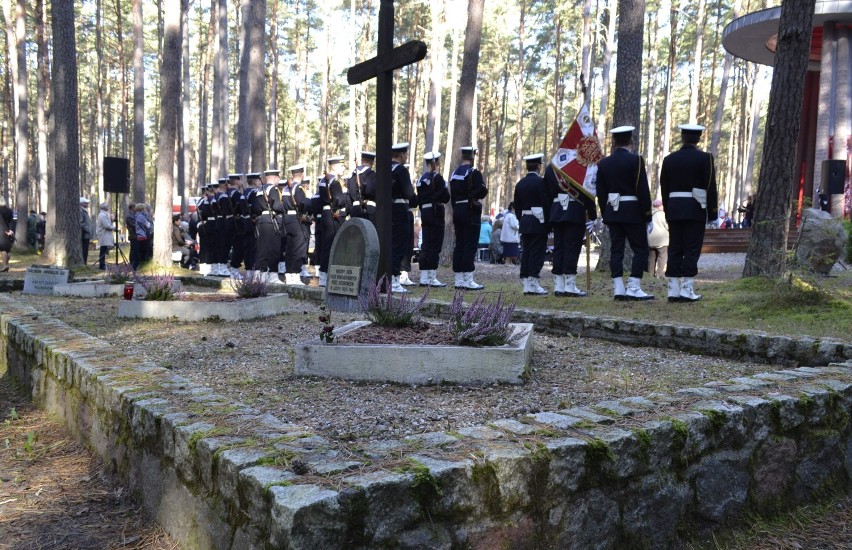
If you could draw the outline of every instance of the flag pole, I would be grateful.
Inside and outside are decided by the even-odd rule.
[[[587,225],[586,236],[586,291],[590,292],[591,290],[590,254],[591,235]],[[580,79],[582,91],[584,98],[584,106],[588,101],[588,92],[585,80],[585,76],[581,71],[580,75]],[[589,218],[588,209],[586,209],[586,224],[590,221]]]

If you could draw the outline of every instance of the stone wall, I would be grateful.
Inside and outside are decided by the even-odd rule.
[[[187,548],[500,548],[587,548],[662,547],[676,544],[686,535],[742,519],[748,512],[772,513],[851,487],[852,459],[849,414],[852,409],[852,361],[776,371],[684,389],[673,395],[652,395],[600,402],[586,407],[538,413],[444,433],[426,433],[399,440],[354,442],[344,446],[213,393],[158,367],[142,363],[105,343],[0,295],[0,376],[13,376],[31,388],[35,402],[55,414],[115,470],[140,497],[146,510]],[[753,352],[769,360],[770,340],[754,333]],[[841,345],[817,354],[813,363],[848,347]],[[794,340],[784,349],[797,350],[813,345]],[[541,315],[535,322],[544,324],[564,322]],[[605,333],[606,320],[599,320],[595,330]],[[634,324],[637,333],[655,330]]]

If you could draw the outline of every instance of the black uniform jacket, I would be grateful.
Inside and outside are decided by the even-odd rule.
[[[453,223],[457,225],[479,225],[482,212],[481,200],[487,196],[488,190],[480,171],[469,164],[462,164],[457,167],[450,178],[450,192],[453,211]]]
[[[415,196],[415,192],[411,180],[410,174],[407,168],[402,164],[392,161],[392,200],[404,199],[410,202]],[[409,208],[408,203],[404,207]]]
[[[694,145],[686,145],[664,158],[661,169],[660,182],[663,204],[667,221],[692,220],[708,222],[716,219],[718,215],[718,199],[715,168],[713,156],[700,150]],[[705,189],[707,194],[706,210],[702,209],[698,201],[691,197],[669,197],[670,193],[677,192],[692,193],[693,188]]]
[[[425,172],[418,181],[417,186],[417,203],[420,205],[421,217],[423,225],[444,225],[445,204],[450,200],[449,190],[443,177],[439,172]]]
[[[519,233],[524,234],[540,234],[549,232],[548,222],[551,199],[549,199],[543,178],[534,172],[528,172],[516,185],[514,193],[515,210],[518,214],[519,220]],[[541,215],[536,217],[536,211]]]
[[[564,223],[585,224],[587,215],[589,220],[596,220],[597,214],[595,202],[580,192],[577,199],[573,199],[560,187],[558,178],[552,166],[548,165],[544,175],[546,191],[551,202],[549,220],[551,224]]]
[[[597,197],[605,223],[646,223],[651,221],[651,200],[644,159],[639,155],[620,147],[615,150],[612,154],[604,158],[598,163],[597,180]],[[608,201],[608,195],[615,193],[625,196],[635,196],[639,200],[631,201],[620,201],[618,212]]]

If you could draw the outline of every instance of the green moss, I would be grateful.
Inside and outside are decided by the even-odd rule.
[[[264,487],[267,492],[270,488],[277,486],[284,487],[285,487],[294,485],[295,484],[291,481],[287,480],[284,480],[280,481],[267,483]]]
[[[723,428],[726,422],[726,415],[718,410],[710,409],[701,409],[697,411],[710,421],[710,427],[711,433],[717,433]]]
[[[643,454],[647,454],[649,448],[651,444],[651,435],[646,429],[636,428],[632,430],[637,439],[638,440]]]
[[[450,430],[446,430],[444,433],[449,436],[461,439],[465,436],[456,431]]]
[[[490,461],[477,461],[472,468],[471,477],[474,484],[480,491],[482,495],[485,507],[490,517],[498,519],[504,516],[501,490],[500,489],[495,466]]]
[[[595,466],[605,462],[614,462],[614,456],[608,444],[599,438],[594,438],[587,441],[586,450],[586,462],[590,469]]]
[[[432,503],[440,497],[443,493],[439,482],[432,474],[428,467],[415,459],[410,457],[406,457],[404,464],[396,469],[400,472],[414,475],[410,490],[413,495],[423,508],[428,511],[432,507]]]
[[[683,421],[675,418],[670,418],[668,419],[672,426],[674,434],[673,437],[673,443],[676,448],[681,449],[685,446],[689,433],[687,424]]]
[[[197,445],[200,440],[207,438],[216,437],[232,433],[232,429],[227,427],[217,426],[210,429],[196,431],[191,434],[188,440],[188,445],[190,452],[190,454],[193,458],[197,456]]]

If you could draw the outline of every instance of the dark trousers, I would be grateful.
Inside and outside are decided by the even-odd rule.
[[[392,272],[395,277],[401,274],[403,259],[411,248],[411,244],[413,228],[409,228],[409,210],[406,204],[395,204],[392,205],[392,214],[391,218],[392,228]]]
[[[438,266],[439,257],[444,238],[445,228],[444,224],[426,225],[422,225],[422,243],[419,258],[419,268],[422,270],[436,270]]]
[[[90,239],[83,238],[81,241],[82,249],[82,255],[83,265],[87,264],[89,248],[90,243]]]
[[[637,278],[642,278],[644,272],[647,267],[648,255],[647,226],[643,223],[609,223],[608,225],[611,241],[611,255],[610,262],[611,276],[615,278],[623,276],[623,265],[625,241],[629,242],[634,254],[632,260],[630,277]]]
[[[290,274],[300,273],[301,267],[305,262],[305,258],[307,253],[308,244],[303,227],[303,224],[299,222],[298,217],[294,215],[288,215],[285,219],[286,242],[284,248],[286,272]]]
[[[235,234],[235,230],[232,218],[224,218],[216,221],[218,221],[220,228],[217,252],[216,254],[215,263],[228,264],[231,248],[233,244]]]
[[[552,272],[555,275],[577,275],[577,266],[582,246],[585,233],[585,225],[581,224],[564,222],[552,225],[554,236],[553,265]]]
[[[255,249],[253,267],[256,270],[263,272],[277,272],[277,262],[280,252],[280,234],[275,230],[275,226],[268,215],[263,215],[257,219],[255,227]]]
[[[332,246],[337,230],[344,221],[342,217],[335,219],[329,210],[324,210],[321,221],[320,231],[322,244],[320,254],[320,271],[327,273],[330,260],[330,254]]]
[[[232,240],[232,252],[230,258],[230,266],[236,269],[238,269],[244,262],[248,270],[248,263],[246,260],[246,247],[247,243],[245,234],[237,233],[235,229]]]
[[[475,271],[475,257],[477,250],[478,240],[480,228],[480,224],[477,218],[475,223],[469,224],[454,224],[455,241],[455,245],[453,253],[453,272],[458,273],[466,273]]]
[[[105,246],[100,246],[99,251],[99,269],[104,270],[106,269],[106,258],[107,254],[111,247],[104,245]]]
[[[668,265],[665,273],[667,277],[695,277],[698,271],[697,267],[705,232],[705,223],[701,220],[675,220],[669,222],[669,240]]]
[[[522,234],[521,237],[522,248],[520,266],[520,278],[533,277],[538,278],[542,267],[543,266],[547,243],[547,233],[538,233],[536,234]]]

